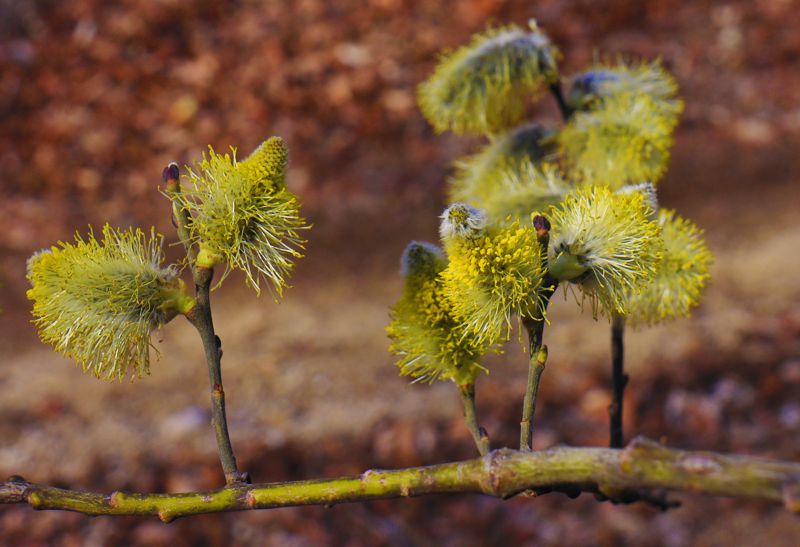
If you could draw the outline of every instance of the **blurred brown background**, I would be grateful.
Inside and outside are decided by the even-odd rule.
[[[792,0],[731,1],[617,0],[427,2],[415,0],[153,1],[0,1],[0,286],[3,318],[0,333],[0,473],[76,488],[169,491],[212,488],[222,484],[209,419],[205,368],[195,335],[183,320],[169,324],[155,343],[162,355],[149,378],[129,384],[98,383],[37,342],[25,297],[24,261],[31,253],[92,224],[154,225],[174,242],[167,201],[158,193],[161,169],[170,159],[189,164],[210,144],[220,151],[235,144],[244,154],[269,135],[283,135],[291,148],[290,186],[303,200],[313,224],[306,258],[298,263],[293,288],[281,304],[251,295],[234,275],[215,296],[233,441],[242,465],[258,481],[310,478],[470,457],[473,451],[452,385],[410,386],[396,375],[383,331],[389,306],[398,295],[397,259],[408,238],[434,240],[450,161],[473,148],[478,141],[433,134],[416,109],[414,87],[431,72],[439,49],[457,47],[489,23],[538,21],[562,49],[565,77],[603,54],[661,57],[678,78],[686,104],[669,174],[659,188],[662,201],[704,226],[717,261],[707,298],[692,319],[629,334],[628,434],[641,433],[676,445],[800,460],[800,259],[800,158],[800,2]],[[199,517],[165,526],[151,519],[101,518],[17,508],[0,508],[0,538],[8,545],[615,545],[797,545],[800,521],[774,506],[681,496],[684,507],[664,514],[644,506],[622,507],[553,495],[509,502],[462,496]],[[601,445],[606,442],[608,391],[608,325],[579,314],[573,302],[557,299],[547,335],[552,357],[544,381],[535,444],[542,448],[558,443]],[[525,379],[523,354],[513,342],[478,385],[479,411],[496,444],[514,444]],[[536,110],[540,120],[558,123],[549,97]]]

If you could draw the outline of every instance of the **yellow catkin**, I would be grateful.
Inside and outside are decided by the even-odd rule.
[[[565,165],[575,178],[585,183],[606,185],[616,188],[629,184],[658,181],[666,171],[673,141],[673,134],[678,121],[676,115],[664,111],[656,100],[646,93],[624,92],[602,98],[590,110],[576,112],[558,136],[558,141]]]
[[[436,380],[452,380],[460,385],[473,383],[478,372],[482,370],[481,361],[485,353],[491,349],[488,344],[471,335],[454,315],[450,303],[444,296],[442,279],[439,274],[447,265],[446,259],[438,248],[427,243],[412,242],[406,249],[403,258],[405,280],[403,294],[390,311],[391,322],[386,331],[392,342],[389,351],[399,357],[397,365],[401,373],[422,382],[432,382]]]
[[[520,127],[496,137],[474,154],[460,159],[454,163],[455,171],[449,182],[449,197],[451,202],[467,202],[483,208],[505,190],[505,179],[517,175],[521,178],[525,176],[530,166],[537,167],[554,153],[553,132],[535,124]]]
[[[543,313],[539,295],[543,280],[543,268],[541,252],[534,229],[515,220],[502,227],[489,228],[474,237],[453,238],[445,244],[450,263],[441,275],[444,281],[444,291],[456,314],[479,339],[494,343],[507,338],[513,316],[538,317]]]
[[[486,200],[483,204],[489,218],[519,220],[524,221],[531,218],[532,213],[543,210],[560,202],[563,198],[574,186],[565,180],[557,166],[546,162],[536,164],[530,161],[525,161],[516,165],[503,169],[498,170],[495,185],[495,190]]]
[[[600,62],[575,77],[568,99],[571,107],[578,110],[590,110],[597,101],[605,97],[622,93],[642,93],[651,97],[657,104],[658,108],[666,113],[671,113],[676,116],[682,111],[683,105],[678,96],[678,84],[674,77],[665,69],[660,61],[622,62]]]
[[[594,316],[599,311],[608,314],[625,313],[626,294],[640,291],[655,275],[662,250],[659,226],[650,219],[652,213],[645,196],[639,192],[619,194],[604,186],[586,186],[570,192],[559,206],[550,210],[549,217],[552,225],[548,255],[551,275],[562,281],[569,281],[576,285],[591,302]],[[562,268],[562,263],[570,266]]]
[[[506,130],[517,124],[524,117],[526,99],[536,94],[543,84],[556,81],[558,77],[556,61],[558,52],[545,35],[532,23],[530,32],[513,25],[489,30],[473,37],[471,43],[443,56],[433,75],[418,87],[419,104],[423,114],[437,132],[450,130],[458,134],[486,134]]]
[[[288,150],[281,138],[277,137],[271,137],[260,145],[243,161],[235,163],[235,169],[254,185],[262,188],[264,192],[275,192],[285,188],[285,177],[288,164]]]
[[[628,312],[628,321],[633,324],[653,324],[689,315],[692,308],[698,305],[701,296],[710,276],[709,271],[713,258],[702,236],[702,231],[692,222],[681,217],[673,210],[661,209],[659,213],[658,220],[664,245],[663,254],[654,279],[639,292],[629,294],[625,307]]]
[[[210,147],[208,153],[189,173],[190,186],[178,194],[182,206],[190,212],[191,222],[189,228],[192,239],[199,245],[202,255],[225,263],[227,267],[222,279],[233,269],[242,270],[249,285],[260,294],[260,281],[266,280],[276,295],[280,296],[296,259],[302,256],[302,250],[305,242],[299,232],[309,227],[299,213],[299,203],[297,197],[286,189],[285,180],[287,161],[287,151],[282,139],[274,137],[267,140],[243,161],[237,161],[235,148],[230,154],[219,155]]]
[[[116,230],[107,225],[102,230],[103,239],[99,242],[91,231],[85,238],[77,235],[74,243],[62,243],[32,256],[28,263],[28,278],[32,286],[26,295],[34,302],[33,313],[42,341],[53,345],[56,350],[73,359],[87,372],[104,379],[121,379],[125,377],[139,377],[149,373],[150,334],[175,315],[176,295],[182,289],[172,269],[161,267],[163,238],[152,233],[148,237],[140,230]]]

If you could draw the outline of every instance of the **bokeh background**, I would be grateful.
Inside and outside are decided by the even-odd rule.
[[[246,291],[235,274],[214,296],[233,442],[242,466],[259,482],[354,474],[368,467],[419,465],[472,456],[474,448],[462,423],[457,395],[450,385],[411,386],[396,374],[383,330],[389,306],[399,294],[398,258],[408,239],[436,240],[436,216],[444,205],[444,184],[453,159],[475,148],[479,141],[432,133],[415,106],[415,86],[431,72],[439,49],[457,47],[486,25],[537,19],[562,50],[564,79],[602,54],[662,58],[679,80],[686,103],[669,174],[659,187],[661,201],[704,226],[717,260],[704,304],[689,320],[629,334],[626,430],[675,445],[800,460],[800,153],[800,2],[793,0],[692,1],[666,0],[425,1],[421,0],[201,0],[46,1],[0,0],[0,419],[0,474],[18,473],[35,482],[99,490],[175,491],[216,488],[222,480],[209,421],[207,378],[197,337],[185,321],[171,322],[154,342],[161,354],[150,377],[131,383],[99,383],[37,342],[24,295],[26,256],[93,224],[154,226],[174,242],[167,201],[158,193],[161,169],[170,159],[190,164],[209,144],[220,150],[235,144],[244,154],[269,135],[282,135],[291,147],[290,188],[300,195],[312,222],[307,255],[297,266],[292,289],[280,304]],[[800,521],[777,506],[676,495],[685,505],[666,514],[645,506],[623,507],[555,495],[504,502],[471,495],[197,517],[166,525],[149,518],[96,518],[17,507],[0,508],[0,542],[10,545],[622,545],[797,545]],[[581,314],[572,300],[556,299],[546,337],[551,351],[537,417],[536,446],[606,444],[608,391],[608,325]],[[515,444],[527,361],[514,339],[478,385],[479,413],[496,444]],[[545,123],[559,123],[549,97],[531,113]]]

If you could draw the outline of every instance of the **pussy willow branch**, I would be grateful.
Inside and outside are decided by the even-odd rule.
[[[541,353],[543,332],[546,320],[542,317],[538,319],[523,319],[523,324],[527,331],[529,339],[529,364],[527,385],[523,405],[523,410],[520,425],[520,451],[531,451],[533,447],[533,421],[541,376],[545,369],[547,352]],[[543,297],[544,301],[542,314],[544,314],[555,288],[544,290]]]
[[[529,360],[528,379],[524,399],[522,416],[520,424],[520,450],[529,451],[533,449],[533,422],[540,380],[546,364],[546,357],[539,354],[541,348],[546,309],[551,297],[557,286],[557,282],[548,276],[540,295],[542,303],[542,318],[524,318],[523,323],[528,334],[529,342]],[[564,122],[568,122],[572,114],[572,110],[565,100],[560,80],[556,80],[547,87],[555,99]],[[537,216],[534,220],[541,249],[543,260],[547,261],[547,250],[549,238],[550,223],[544,216]]]
[[[477,415],[475,401],[475,386],[473,382],[472,384],[460,385],[458,387],[463,406],[466,425],[472,436],[480,455],[484,456],[490,452],[490,441],[488,435],[484,429],[479,426],[477,419]]]
[[[222,382],[221,369],[221,360],[222,352],[220,338],[215,334],[210,305],[210,288],[213,272],[211,268],[195,267],[195,279],[197,291],[197,304],[187,315],[187,319],[193,324],[200,335],[206,356],[211,392],[212,414],[212,425],[215,433],[220,458],[227,484],[231,484],[239,482],[248,482],[247,474],[239,471],[236,462],[228,431],[225,406],[225,396]]]
[[[612,384],[613,388],[612,402],[608,408],[610,420],[610,438],[609,447],[614,448],[619,448],[623,446],[624,439],[623,432],[623,407],[624,391],[630,378],[624,372],[624,338],[625,322],[624,318],[615,315],[612,320],[611,332],[612,364]]]
[[[201,338],[206,358],[211,392],[212,426],[214,430],[220,459],[227,485],[248,481],[247,474],[239,471],[236,462],[228,431],[225,407],[225,398],[221,373],[221,360],[222,352],[220,339],[215,333],[211,311],[210,298],[210,289],[213,276],[213,268],[201,267],[196,264],[196,249],[190,238],[189,229],[191,218],[189,211],[180,205],[178,197],[180,193],[178,164],[172,163],[163,171],[163,178],[166,185],[166,190],[172,201],[173,213],[179,237],[184,245],[196,288],[196,305],[187,313],[186,317],[198,332]]]
[[[546,311],[552,296],[559,283],[548,274],[545,274],[538,296],[541,306],[541,315],[537,318],[523,318],[522,322],[529,336],[529,364],[527,385],[523,403],[523,410],[520,425],[520,451],[529,451],[533,450],[533,422],[540,380],[546,364],[547,354],[546,349],[541,354],[543,332],[546,321]],[[533,223],[537,233],[537,238],[543,263],[547,264],[550,223],[543,215],[535,215]]]
[[[625,503],[646,499],[653,490],[681,491],[718,496],[725,496],[782,502],[789,510],[800,514],[800,464],[751,457],[671,449],[639,437],[625,449],[559,447],[537,452],[523,452],[506,449],[496,450],[483,457],[465,461],[398,470],[369,470],[359,476],[294,482],[252,485],[237,483],[215,491],[168,494],[148,494],[116,492],[109,495],[68,490],[30,483],[17,476],[0,485],[0,504],[26,503],[37,509],[53,509],[73,511],[89,515],[154,515],[166,522],[182,517],[199,514],[307,505],[321,505],[447,493],[477,493],[505,499],[525,491],[561,491],[573,497],[583,492],[595,493],[599,498]]]

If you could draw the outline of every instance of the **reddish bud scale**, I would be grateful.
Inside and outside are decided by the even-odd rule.
[[[176,162],[171,162],[162,172],[162,179],[165,184],[167,192],[173,192],[179,189],[179,174],[180,176],[179,168]]]
[[[548,234],[551,228],[551,224],[547,218],[541,215],[536,215],[533,219],[533,225],[536,231],[538,237],[542,237]]]

